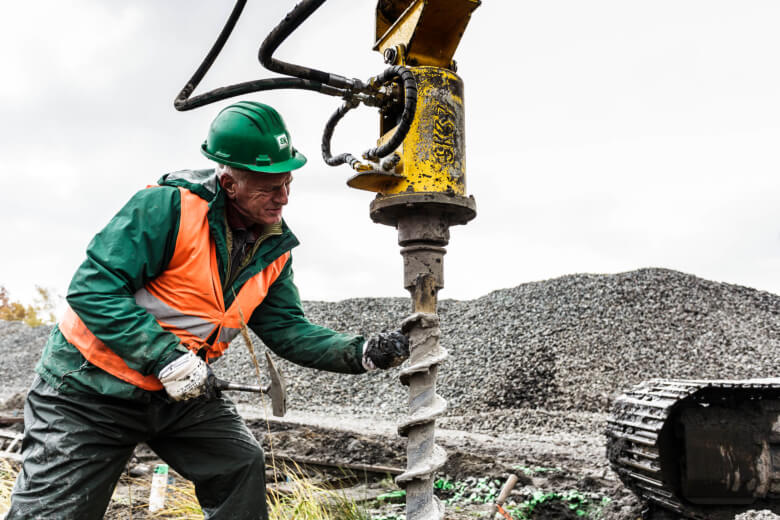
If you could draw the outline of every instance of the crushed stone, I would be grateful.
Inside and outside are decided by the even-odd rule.
[[[653,377],[734,379],[776,377],[780,359],[780,295],[707,280],[668,269],[643,269],[614,275],[577,274],[495,291],[481,298],[466,301],[444,300],[439,303],[443,345],[449,352],[449,359],[440,367],[436,390],[448,400],[447,427],[496,432],[539,428],[600,430],[613,398],[640,382]],[[360,414],[402,418],[408,399],[406,388],[399,383],[396,370],[356,376],[321,372],[280,361],[280,366],[287,378],[291,408],[318,412],[328,408]],[[408,300],[400,298],[375,298],[304,303],[309,320],[339,330],[368,334],[382,330],[393,330],[410,312]],[[235,344],[219,370],[223,377],[250,381],[245,345]]]
[[[599,431],[614,396],[642,381],[654,377],[683,378],[747,378],[776,377],[780,359],[780,296],[740,286],[715,282],[672,270],[651,268],[616,274],[576,274],[499,290],[471,301],[443,300],[439,303],[443,345],[449,352],[449,359],[439,368],[438,391],[450,403],[442,427],[496,433],[520,430]],[[277,358],[288,384],[289,409],[307,412],[344,413],[401,420],[407,408],[408,392],[398,379],[398,370],[378,371],[365,375],[334,374],[298,366]],[[408,298],[359,298],[333,302],[303,302],[309,320],[338,330],[364,334],[396,329],[411,310]],[[0,400],[28,387],[33,377],[33,369],[50,328],[31,328],[19,323],[0,322],[0,372],[4,380]],[[240,336],[214,368],[219,377],[240,382],[256,382],[253,366]],[[244,403],[258,402],[256,395],[233,393],[234,399]],[[258,354],[263,343],[252,334]]]

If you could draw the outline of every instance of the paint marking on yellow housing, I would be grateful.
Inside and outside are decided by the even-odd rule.
[[[402,158],[393,171],[387,173],[376,171],[356,175],[348,182],[350,186],[387,195],[405,193],[444,193],[452,195],[465,195],[465,149],[463,83],[457,75],[449,70],[435,67],[412,67],[417,82],[418,96],[416,111],[411,127],[401,146],[396,151]],[[392,128],[380,139],[379,143],[390,137],[396,128]]]
[[[413,67],[412,70],[417,81],[418,93],[417,109],[410,129],[399,151],[401,160],[399,164],[404,180],[386,190],[384,194],[392,194],[404,192],[434,192],[465,195],[465,151],[463,82],[456,74],[446,69],[434,67]]]

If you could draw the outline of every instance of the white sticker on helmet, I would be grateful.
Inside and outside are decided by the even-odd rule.
[[[289,142],[287,137],[285,134],[281,134],[276,136],[276,139],[278,143],[279,147],[280,150],[288,147],[289,146]]]

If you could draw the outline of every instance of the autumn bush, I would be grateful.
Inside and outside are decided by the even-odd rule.
[[[7,290],[4,286],[0,286],[0,320],[11,321],[20,321],[32,327],[44,325],[53,324],[56,320],[54,312],[57,303],[57,299],[51,290],[36,285],[37,295],[32,304],[25,304],[21,302],[12,300]]]

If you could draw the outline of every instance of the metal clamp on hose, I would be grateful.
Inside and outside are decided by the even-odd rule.
[[[380,84],[380,85],[392,80],[397,79],[402,83],[404,92],[404,109],[396,130],[392,137],[386,142],[380,146],[368,150],[363,153],[363,158],[369,160],[375,161],[392,153],[403,141],[410,128],[413,121],[417,103],[417,86],[415,78],[412,72],[405,67],[398,65],[389,68],[379,75],[369,81],[370,85]]]
[[[398,83],[402,84],[404,108],[397,129],[391,138],[380,146],[367,150],[362,155],[364,159],[375,162],[391,154],[402,142],[409,130],[415,114],[417,99],[417,85],[413,74],[403,66],[392,66],[366,83],[358,79],[352,79],[304,66],[283,62],[272,57],[274,53],[282,42],[319,8],[327,0],[304,0],[297,4],[267,36],[258,50],[258,59],[263,66],[272,71],[285,75],[284,77],[260,79],[221,87],[197,96],[190,97],[220,53],[236,24],[246,4],[246,0],[238,0],[217,39],[196,71],[174,100],[174,107],[181,112],[236,96],[260,91],[280,89],[299,89],[315,91],[325,94],[342,97],[345,101],[328,120],[323,133],[321,147],[324,160],[328,165],[335,166],[346,163],[358,171],[371,170],[373,166],[363,162],[347,152],[332,157],[330,144],[335,127],[347,112],[361,103],[371,106],[384,107],[394,102],[393,87],[386,84]]]
[[[361,162],[350,153],[343,153],[332,157],[330,143],[335,127],[348,111],[357,106],[361,100],[364,104],[382,105],[388,98],[383,91],[385,84],[395,81],[399,81],[403,84],[404,98],[404,108],[395,132],[389,140],[380,146],[369,149],[362,154],[363,160],[376,161],[393,153],[403,141],[411,126],[416,109],[417,101],[417,85],[414,76],[410,70],[402,66],[393,66],[369,80],[368,87],[374,91],[364,96],[348,96],[344,104],[337,109],[329,119],[323,132],[321,148],[324,161],[331,166],[337,166],[345,163],[357,171],[364,171],[374,169],[371,165]]]
[[[286,16],[266,37],[258,51],[258,58],[261,64],[269,70],[277,73],[313,81],[339,89],[344,93],[364,91],[365,86],[360,80],[322,71],[312,68],[289,63],[276,59],[272,56],[282,42],[320,7],[324,4],[326,0],[303,0],[292,9]]]

